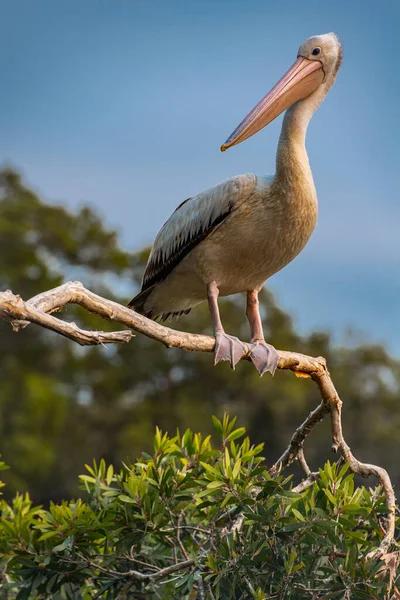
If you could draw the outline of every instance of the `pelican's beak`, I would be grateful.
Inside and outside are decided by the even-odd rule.
[[[255,107],[244,119],[221,147],[222,152],[235,145],[249,138],[271,122],[290,106],[296,102],[305,98],[317,89],[324,79],[324,73],[322,63],[317,60],[311,60],[299,56],[293,65],[271,90]]]

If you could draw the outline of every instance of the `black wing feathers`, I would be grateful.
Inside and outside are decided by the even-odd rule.
[[[231,207],[225,213],[221,214],[207,227],[199,231],[197,234],[186,240],[181,240],[177,245],[172,255],[166,260],[164,260],[160,257],[150,265],[148,265],[148,269],[146,269],[145,278],[142,285],[142,291],[143,291],[164,280],[192,249],[210,234],[212,230],[224,220],[231,213]]]

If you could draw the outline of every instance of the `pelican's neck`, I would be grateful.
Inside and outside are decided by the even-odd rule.
[[[296,103],[287,110],[284,117],[278,147],[276,165],[276,174],[275,179],[277,183],[285,185],[285,187],[299,185],[311,187],[315,194],[315,190],[313,180],[305,145],[306,134],[308,125],[312,116],[326,95],[327,91],[322,87],[307,98]]]

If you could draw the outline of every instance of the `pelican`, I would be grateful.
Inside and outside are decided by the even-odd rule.
[[[185,314],[202,301],[208,300],[215,340],[214,364],[227,360],[233,369],[247,349],[238,338],[225,333],[219,313],[218,297],[241,293],[247,293],[246,314],[250,325],[251,341],[246,344],[252,361],[261,375],[268,371],[273,375],[278,363],[278,355],[274,347],[265,341],[259,309],[258,295],[266,280],[290,263],[306,245],[316,225],[318,208],[317,196],[305,146],[306,130],[312,115],[324,99],[334,82],[341,63],[342,53],[340,42],[334,32],[307,38],[299,48],[296,61],[272,89],[243,120],[220,148],[224,151],[254,135],[285,111],[276,157],[276,172],[274,176],[258,176],[251,174],[235,176],[181,203],[156,236],[144,274],[141,291],[130,303],[129,307],[141,314],[153,319]]]

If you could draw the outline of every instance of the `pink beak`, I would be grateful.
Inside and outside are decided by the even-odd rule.
[[[322,63],[317,60],[312,60],[299,56],[293,65],[271,90],[253,109],[244,119],[221,147],[222,152],[235,145],[240,143],[253,135],[263,128],[276,118],[290,106],[296,102],[305,98],[315,91],[324,80],[324,73]]]

